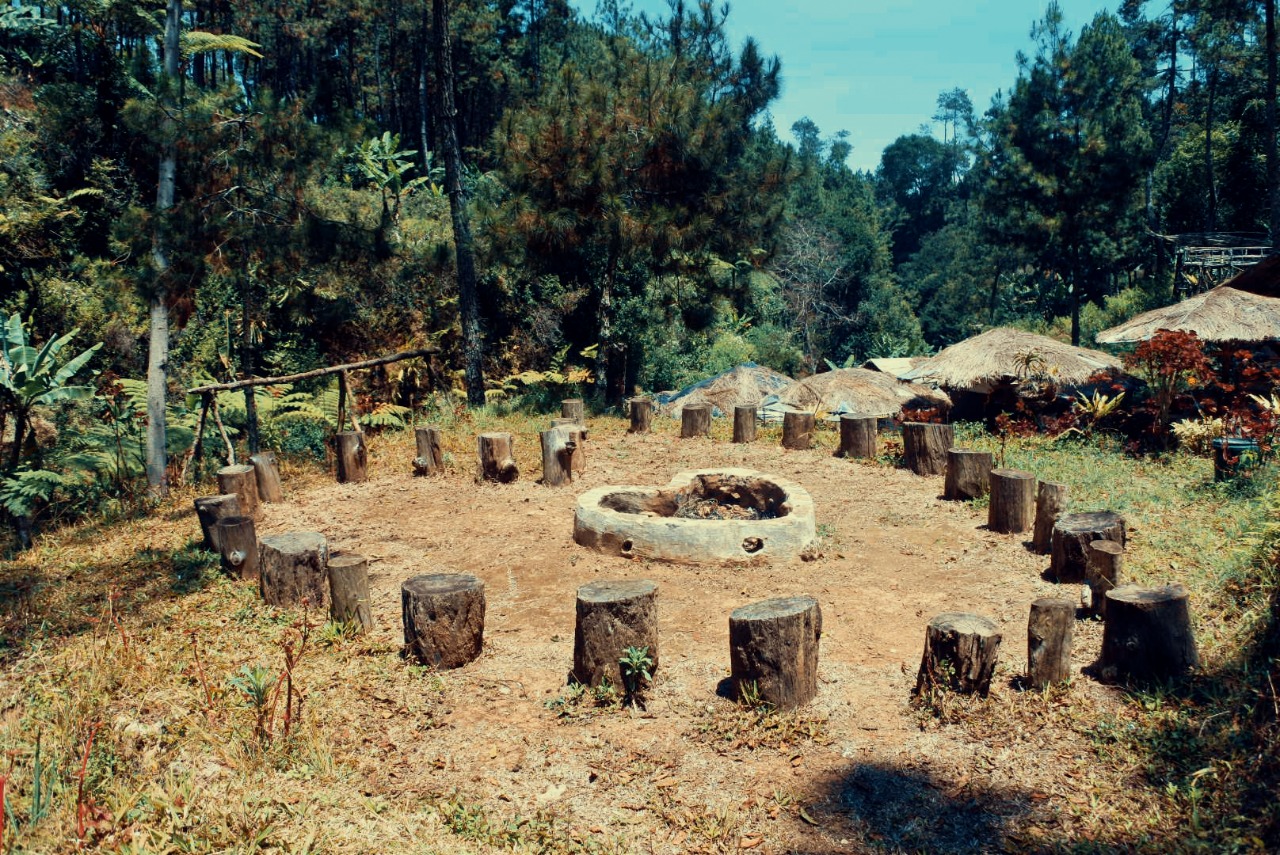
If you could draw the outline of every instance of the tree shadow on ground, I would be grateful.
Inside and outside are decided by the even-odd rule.
[[[925,762],[916,767],[874,763],[857,763],[828,783],[824,803],[813,811],[830,836],[843,840],[857,841],[857,845],[842,845],[831,852],[865,851],[946,853],[958,855],[999,851],[1005,828],[1031,809],[1030,794],[1019,790],[980,787],[968,779],[954,780],[929,770]],[[820,850],[806,848],[798,851],[816,853]],[[839,822],[844,828],[832,829]]]

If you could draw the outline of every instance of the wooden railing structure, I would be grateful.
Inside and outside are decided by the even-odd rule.
[[[1186,297],[1207,291],[1242,272],[1275,252],[1272,246],[1255,245],[1251,246],[1185,246],[1178,249],[1175,273],[1175,287],[1180,297]]]

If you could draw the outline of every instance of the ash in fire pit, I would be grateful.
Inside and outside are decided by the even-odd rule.
[[[790,558],[802,551],[815,537],[812,500],[802,486],[752,470],[728,469],[680,472],[666,488],[605,487],[590,491],[579,499],[575,522],[575,540],[582,545],[628,557],[645,557],[687,562],[738,560],[749,558]]]

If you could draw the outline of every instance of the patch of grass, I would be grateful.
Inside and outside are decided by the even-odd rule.
[[[699,716],[692,735],[699,740],[712,739],[716,750],[721,753],[728,753],[744,749],[751,751],[762,749],[789,751],[804,745],[829,745],[833,740],[827,728],[828,718],[802,708],[797,710],[779,711],[766,704],[714,704]]]

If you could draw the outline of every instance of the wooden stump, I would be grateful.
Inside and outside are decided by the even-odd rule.
[[[302,532],[263,536],[260,541],[260,560],[261,590],[264,601],[271,605],[288,606],[300,604],[305,598],[310,606],[320,608],[328,603],[328,546],[324,535],[313,532]]]
[[[570,431],[564,428],[552,428],[540,434],[543,476],[540,482],[547,486],[559,486],[573,481],[572,457],[577,444],[571,437]]]
[[[646,434],[650,432],[653,413],[653,403],[650,399],[642,397],[629,398],[630,427],[628,432],[634,434]]]
[[[564,418],[573,419],[576,424],[585,426],[585,409],[583,399],[567,399],[562,401],[561,406],[561,416]]]
[[[655,673],[658,665],[657,584],[647,580],[619,581],[592,582],[577,589],[574,653],[572,677],[575,682],[594,687],[606,680],[620,690],[623,686],[619,660],[627,647],[646,647],[653,662],[650,673]]]
[[[237,497],[241,514],[258,520],[262,516],[257,489],[256,477],[252,466],[243,464],[225,466],[217,472],[218,487],[222,494],[234,493]]]
[[[588,439],[588,430],[585,425],[571,418],[565,418],[556,418],[551,420],[551,427],[569,428],[571,432],[577,431],[580,435],[580,438],[584,441]]]
[[[261,501],[269,503],[280,503],[284,501],[278,462],[274,452],[266,451],[253,455],[249,458],[255,473],[255,479],[259,497]]]
[[[839,421],[839,445],[834,456],[866,459],[875,458],[877,451],[877,433],[878,419],[873,416],[862,416],[854,414],[842,414]]]
[[[342,483],[359,483],[367,480],[367,452],[363,433],[352,431],[341,431],[335,436],[337,467],[337,482]]]
[[[732,441],[736,443],[753,443],[756,438],[757,416],[758,406],[753,404],[746,405],[735,405],[734,412],[733,434]]]
[[[745,690],[779,709],[800,707],[817,694],[817,670],[822,621],[821,610],[816,599],[806,596],[770,599],[737,608],[731,614],[729,620],[731,675],[736,696],[741,699]]]
[[[1087,512],[1060,516],[1052,529],[1050,574],[1057,582],[1080,583],[1087,581],[1087,545],[1096,540],[1114,540],[1123,547],[1126,539],[1125,519],[1112,511]]]
[[[232,516],[221,519],[217,524],[219,548],[223,570],[234,578],[255,580],[259,579],[260,550],[253,518],[246,516]]]
[[[1198,654],[1191,625],[1187,591],[1180,585],[1146,588],[1133,585],[1126,585],[1107,592],[1102,654],[1102,677],[1111,680],[1158,680],[1182,676],[1198,664]]]
[[[1123,571],[1123,548],[1119,543],[1109,540],[1096,540],[1090,542],[1086,548],[1086,580],[1091,590],[1091,611],[1099,618],[1106,619],[1106,593],[1124,584]]]
[[[410,578],[402,584],[402,608],[406,656],[411,656],[424,665],[439,669],[457,668],[477,658],[482,648],[486,601],[483,584],[477,577],[466,574],[428,574]]]
[[[433,426],[415,427],[415,437],[417,456],[413,462],[415,475],[426,476],[434,475],[443,473],[442,431],[438,428]]]
[[[495,481],[501,483],[513,483],[519,478],[519,471],[512,455],[513,439],[511,433],[499,432],[479,434],[477,438],[478,463],[477,480],[484,481]]]
[[[917,475],[926,476],[945,475],[947,464],[947,452],[954,444],[954,427],[949,424],[907,422],[902,425],[904,459],[907,467]]]
[[[1027,472],[1009,469],[995,469],[991,471],[988,523],[989,530],[1001,533],[1018,533],[1030,529],[1034,522],[1034,505],[1036,482],[1035,476]]]
[[[368,574],[368,561],[363,555],[344,554],[329,558],[328,573],[331,598],[330,615],[334,622],[355,624],[362,633],[371,630],[374,626],[371,611]]]
[[[222,518],[242,515],[238,496],[234,492],[220,495],[195,498],[194,504],[204,539],[204,548],[216,552],[220,551],[216,524]]]
[[[681,438],[709,437],[711,418],[711,404],[691,404],[682,408],[681,415]]]
[[[1038,486],[1032,544],[1032,552],[1041,555],[1049,554],[1051,548],[1053,528],[1058,519],[1066,511],[1068,487],[1063,483],[1041,481]]]
[[[801,411],[786,411],[783,417],[783,427],[781,444],[784,449],[803,450],[811,448],[813,435],[815,428],[815,414]]]
[[[953,448],[947,451],[947,465],[944,486],[944,498],[950,500],[967,500],[976,498],[987,493],[990,486],[990,474],[993,463],[992,453]]]
[[[1071,662],[1072,640],[1075,617],[1075,606],[1070,600],[1056,598],[1040,598],[1031,603],[1028,627],[1028,650],[1027,681],[1030,688],[1039,689],[1068,681],[1071,675]]]
[[[927,626],[924,651],[913,695],[919,695],[941,688],[966,694],[977,693],[985,697],[988,693],[998,656],[1002,636],[994,622],[984,617],[967,613],[943,613],[932,619]]]

